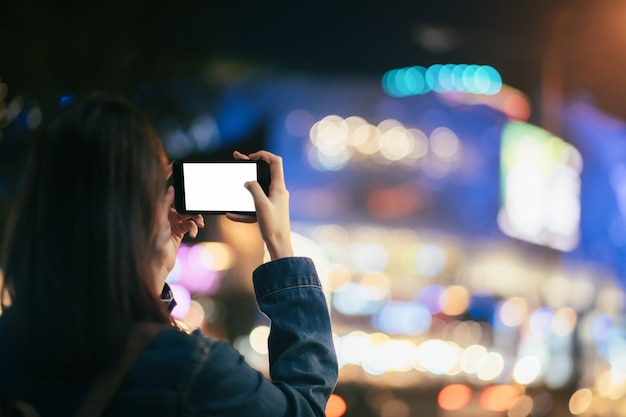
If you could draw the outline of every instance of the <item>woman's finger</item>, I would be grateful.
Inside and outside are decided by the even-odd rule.
[[[190,219],[199,227],[197,228],[202,228],[205,226],[204,217],[200,214],[196,214]]]
[[[234,151],[233,153],[233,157],[236,159],[243,160],[250,160],[250,157],[238,151]]]
[[[195,238],[199,232],[199,228],[196,222],[192,219],[188,219],[182,223],[185,230],[189,235],[191,238]]]
[[[267,151],[262,150],[251,154],[249,156],[250,159],[257,160],[261,159],[269,164],[270,170],[271,180],[270,187],[275,186],[273,187],[279,186],[284,187],[285,182],[284,178],[282,157],[271,153]]]

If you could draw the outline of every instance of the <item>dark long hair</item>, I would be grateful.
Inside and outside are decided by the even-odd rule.
[[[156,254],[156,228],[159,206],[165,192],[165,153],[154,129],[135,108],[121,100],[100,96],[74,101],[39,132],[28,163],[23,192],[7,226],[4,255],[5,277],[1,295],[9,293],[10,307],[6,306],[10,341],[22,363],[39,373],[76,377],[92,375],[119,355],[125,332],[131,322],[141,320],[167,323],[169,319],[154,290],[152,263]]]

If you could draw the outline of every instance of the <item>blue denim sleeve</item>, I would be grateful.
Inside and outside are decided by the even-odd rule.
[[[266,380],[261,373],[249,367],[238,353],[225,342],[212,342],[206,351],[206,357],[194,380],[188,401],[193,415],[254,416],[291,417],[324,416],[326,403],[336,384],[338,369],[327,305],[313,262],[307,258],[294,257],[281,259],[259,266],[253,275],[256,296],[260,310],[271,319],[271,328],[269,340],[270,381]]]

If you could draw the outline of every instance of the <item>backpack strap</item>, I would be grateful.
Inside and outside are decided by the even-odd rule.
[[[114,368],[110,370],[102,372],[94,381],[90,390],[75,414],[76,417],[95,417],[101,415],[117,391],[118,388],[129,370],[140,355],[154,337],[162,331],[168,329],[172,329],[172,326],[148,322],[141,322],[133,325],[130,329],[123,354]]]

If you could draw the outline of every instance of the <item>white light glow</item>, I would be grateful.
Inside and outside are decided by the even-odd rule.
[[[540,360],[536,356],[532,355],[521,358],[516,364],[513,371],[513,375],[516,382],[520,384],[525,385],[529,384],[536,380],[540,375],[542,370]]]
[[[258,326],[252,330],[249,336],[249,341],[250,345],[254,351],[260,354],[264,355],[268,355],[268,343],[267,345],[270,329],[268,326]]]
[[[476,367],[476,374],[478,378],[484,381],[491,381],[496,379],[503,372],[504,368],[504,360],[503,355],[495,351],[491,351],[481,358],[478,363]]]
[[[471,345],[464,350],[461,356],[461,367],[463,371],[468,374],[475,374],[477,370],[478,363],[487,355],[488,351],[484,346],[480,345]]]
[[[417,365],[422,369],[424,369],[433,374],[438,375],[442,375],[447,373],[454,369],[458,361],[458,352],[455,346],[455,344],[441,340],[432,339],[424,342],[417,347],[416,354]]]

